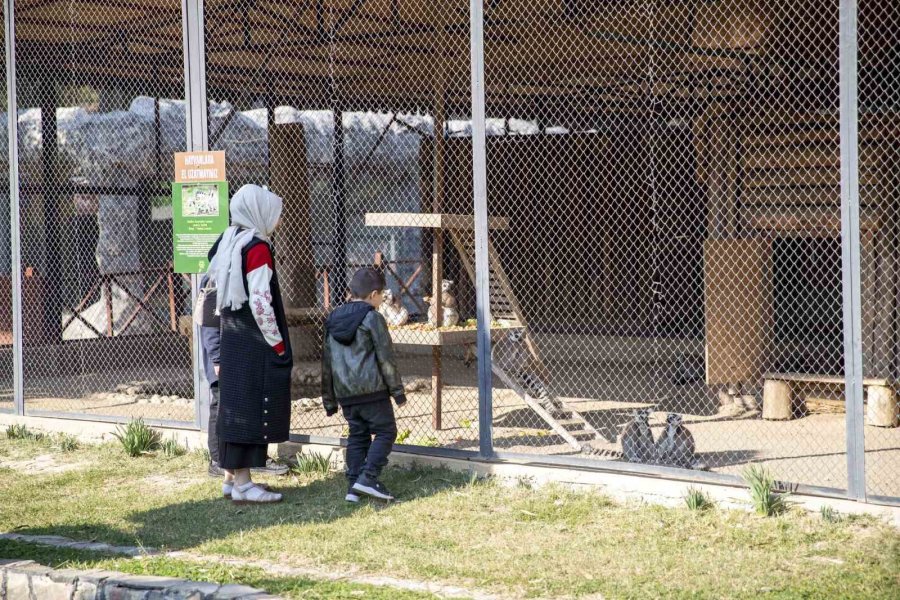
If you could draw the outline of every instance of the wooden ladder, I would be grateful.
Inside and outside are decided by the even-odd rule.
[[[592,436],[596,439],[604,439],[601,435],[580,412],[569,403],[554,398],[563,408],[568,415],[561,418],[547,410],[538,399],[533,398],[522,385],[492,361],[492,370],[506,386],[512,390],[562,438],[575,450],[581,452],[591,452],[590,445],[579,442],[575,436],[579,434]],[[492,243],[488,239],[490,312],[492,318],[511,321],[528,331],[527,322]],[[475,260],[475,243],[473,230],[450,228],[449,233],[463,265],[473,284],[476,285]],[[549,372],[544,363],[537,347],[530,335],[526,335],[525,341],[537,369],[544,380],[549,382]]]

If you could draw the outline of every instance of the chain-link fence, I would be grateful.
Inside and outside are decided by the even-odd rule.
[[[867,0],[859,3],[858,31],[859,105],[859,187],[861,235],[861,279],[863,291],[863,371],[866,394],[865,456],[867,494],[878,496],[900,496],[900,421],[896,383],[900,370],[898,304],[898,228],[900,224],[898,209],[898,185],[900,174],[900,8],[897,3]]]
[[[12,244],[10,218],[11,203],[7,201],[0,201],[0,412],[14,410],[13,381],[12,322]],[[9,198],[9,169],[8,136],[4,135],[0,143],[0,152],[5,153],[5,158],[0,165],[0,192],[4,199]],[[7,108],[5,46],[5,30],[1,35],[4,42],[4,59],[0,68],[0,85],[3,94],[0,98],[3,108],[0,115],[2,133],[6,134]],[[0,6],[0,14],[4,14],[4,8]]]
[[[112,417],[138,417],[170,421],[195,421],[189,338],[179,333],[179,317],[189,310],[190,285],[171,269],[171,154],[186,147],[184,94],[181,5],[177,1],[96,3],[73,1],[54,3],[27,1],[15,4],[19,179],[23,316],[24,399],[27,413],[75,413]]]
[[[738,476],[750,465],[762,464],[783,482],[842,491],[849,486],[844,341],[845,261],[842,256],[840,0],[587,1],[502,0],[483,3],[489,282],[493,448],[501,457],[515,455],[659,471],[661,467]],[[410,401],[398,414],[401,443],[476,452],[480,435],[475,319],[476,241],[473,213],[473,126],[469,3],[414,0],[204,0],[207,147],[225,152],[231,190],[249,182],[266,184],[285,201],[284,223],[274,240],[295,353],[293,431],[304,438],[337,440],[346,430],[341,417],[326,418],[321,408],[319,356],[325,316],[346,297],[348,277],[360,266],[376,265],[386,276],[392,297],[382,310],[392,326]],[[193,420],[189,332],[178,327],[189,313],[189,283],[171,272],[171,153],[185,148],[183,7],[168,0],[102,3],[16,3],[26,410]],[[867,493],[875,497],[900,497],[897,327],[897,112],[900,108],[900,8],[889,0],[859,2],[859,235]],[[0,390],[9,388],[7,362],[0,362]],[[0,361],[12,353],[0,344]]]
[[[780,480],[843,489],[847,482],[844,426],[838,111],[838,1],[781,3],[751,2],[499,3],[486,11],[485,76],[488,114],[508,123],[505,136],[488,140],[488,198],[491,215],[509,217],[509,227],[491,232],[492,245],[527,318],[527,353],[519,343],[495,339],[495,356],[510,354],[502,379],[539,380],[546,417],[539,418],[518,393],[501,389],[495,394],[495,445],[519,452],[572,453],[644,463],[738,474],[751,463],[764,463]]]
[[[264,182],[285,200],[284,222],[275,238],[292,337],[296,357],[294,431],[312,436],[338,439],[346,428],[342,418],[325,418],[320,401],[320,356],[324,319],[330,308],[345,301],[347,280],[356,268],[373,264],[382,268],[392,294],[383,311],[391,324],[410,403],[398,413],[400,438],[405,444],[478,448],[478,401],[475,369],[464,365],[466,345],[475,341],[473,283],[470,263],[460,259],[453,246],[455,226],[471,229],[473,220],[470,197],[471,167],[460,161],[460,151],[469,145],[469,93],[468,3],[456,1],[427,5],[416,2],[244,2],[205,2],[205,20],[210,149],[225,150],[232,188],[247,182]],[[443,327],[432,328],[440,295]],[[463,215],[449,219],[443,215],[461,210]]]

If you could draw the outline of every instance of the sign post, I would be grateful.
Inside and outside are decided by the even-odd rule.
[[[226,179],[224,151],[212,152],[188,152],[175,154],[175,181],[173,185],[173,243],[174,269],[176,273],[196,274],[205,272],[208,267],[208,253],[218,237],[229,225],[228,204],[229,193]]]

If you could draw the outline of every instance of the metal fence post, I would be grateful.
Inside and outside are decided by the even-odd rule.
[[[864,501],[866,497],[864,418],[863,409],[863,377],[861,321],[860,234],[858,186],[858,161],[857,50],[857,0],[841,0],[839,32],[840,56],[840,123],[842,262],[844,346],[846,401],[846,419],[848,486],[848,497]]]
[[[21,236],[19,206],[18,137],[18,126],[16,82],[14,0],[4,0],[6,69],[7,85],[8,149],[9,164],[11,255],[12,322],[13,374],[13,394],[16,414],[24,415],[23,342],[22,315],[22,291]]]
[[[486,180],[486,132],[484,71],[483,0],[470,0],[470,25],[473,169],[474,215],[476,267],[477,351],[479,406],[479,452],[483,457],[493,456],[492,421],[492,388],[490,290],[488,246],[488,214]]]
[[[206,92],[205,53],[204,0],[182,0],[183,33],[184,41],[184,65],[187,147],[188,151],[203,151],[208,149],[208,105]],[[202,354],[200,344],[200,328],[194,323],[192,341],[192,361],[195,402],[195,425],[202,429],[208,419],[209,393],[202,367]],[[192,307],[195,301],[199,284],[199,276],[191,275],[191,289]]]

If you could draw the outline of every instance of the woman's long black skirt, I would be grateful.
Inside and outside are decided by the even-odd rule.
[[[265,467],[268,459],[268,446],[264,444],[246,444],[230,442],[224,442],[220,444],[219,455],[219,466],[224,469],[231,471],[239,469],[248,469]]]

